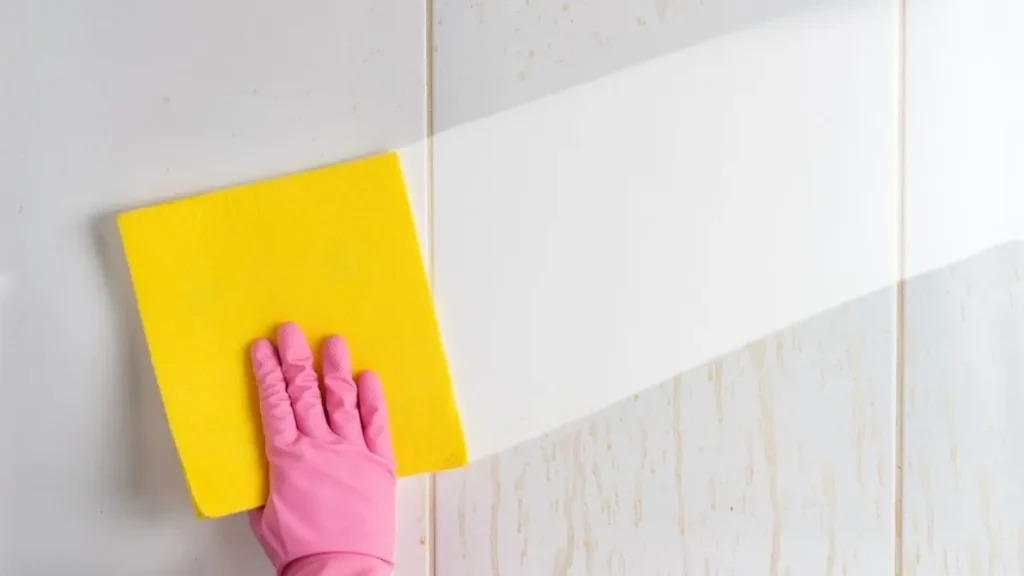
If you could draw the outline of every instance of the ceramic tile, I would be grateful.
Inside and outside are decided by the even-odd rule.
[[[905,204],[906,272],[908,277],[946,266],[1013,239],[1024,240],[1024,150],[1024,114],[1018,104],[1024,97],[1024,76],[1017,58],[1024,49],[1024,6],[1013,0],[909,0],[906,4]]]
[[[641,61],[614,72],[531,99],[444,129],[434,139],[434,215],[435,295],[472,458],[496,453],[595,411],[736,348],[835,306],[895,283],[897,271],[897,132],[898,15],[894,1],[821,3],[804,10],[753,23],[683,49]],[[500,20],[551,7],[498,7],[442,2],[435,6],[434,109],[454,113],[465,99],[490,98],[486,81],[457,82],[468,60],[492,67],[484,78],[515,79],[522,63],[497,57],[517,26]],[[635,17],[613,2],[580,2],[564,6],[553,45],[582,46],[597,24],[635,27]],[[537,65],[568,71],[555,52],[536,51]],[[672,17],[684,19],[697,4],[667,3]]]
[[[1011,1],[915,0],[906,2],[905,244],[907,280],[905,293],[902,565],[904,574],[1014,574],[1024,566],[1024,533],[1020,520],[1024,507],[1020,492],[1023,433],[1015,414],[1024,407],[1018,384],[1024,369],[1021,352],[1024,330],[1020,276],[1024,261],[1024,201],[1020,192],[1024,184],[1023,116],[1017,103],[1024,97],[1024,75],[1015,56],[1024,50],[1024,5]]]
[[[895,289],[876,292],[758,341],[533,442],[437,478],[438,573],[449,576],[487,574],[623,575],[628,574],[891,574],[894,560],[893,522],[895,339]]]
[[[1024,244],[1014,241],[906,282],[905,343],[903,537],[904,574],[1013,574],[1023,566],[1024,468],[1024,422],[1016,415],[1024,410],[1024,395],[1019,384],[1024,374]]]

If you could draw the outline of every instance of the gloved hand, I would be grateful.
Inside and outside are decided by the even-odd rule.
[[[395,469],[383,393],[376,375],[366,371],[353,378],[347,349],[342,339],[333,335],[322,344],[322,365],[325,403],[322,398],[310,348],[301,330],[291,322],[278,328],[277,349],[267,340],[256,340],[249,351],[257,381],[269,469],[270,493],[265,507],[250,512],[250,522],[254,532],[280,576],[374,576],[392,573],[395,539]]]

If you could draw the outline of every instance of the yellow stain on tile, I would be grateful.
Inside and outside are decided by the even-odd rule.
[[[410,475],[460,466],[466,462],[465,443],[397,155],[387,154],[188,198],[121,214],[118,221],[154,370],[170,426],[198,514],[210,518],[261,506],[267,495],[267,475],[255,385],[248,362],[247,347],[255,337],[271,337],[278,324],[291,320],[300,324],[316,351],[325,336],[340,333],[348,342],[355,370],[375,369],[384,384],[399,475]]]

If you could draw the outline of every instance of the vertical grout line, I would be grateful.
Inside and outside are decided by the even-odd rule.
[[[905,173],[906,153],[906,40],[907,0],[897,0],[898,17],[897,100],[897,260],[896,309],[896,335],[895,438],[894,497],[894,576],[901,576],[903,571],[903,529],[904,463],[904,422],[905,322],[906,234],[906,178]]]
[[[434,123],[433,118],[433,50],[434,37],[433,24],[433,0],[425,0],[425,68],[426,140],[426,181],[427,201],[429,278],[432,287],[434,280],[435,265],[434,236],[434,173],[433,150]]]
[[[425,60],[425,162],[427,209],[428,276],[430,285],[433,291],[435,277],[434,220],[434,183],[433,138],[434,125],[433,118],[433,45],[434,41],[433,20],[433,0],[424,0],[424,13],[425,35],[424,40]],[[427,476],[426,494],[428,554],[426,570],[429,576],[436,576],[436,476],[432,473]]]

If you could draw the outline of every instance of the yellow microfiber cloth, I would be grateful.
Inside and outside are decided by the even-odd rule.
[[[315,351],[325,336],[340,333],[349,344],[354,370],[373,369],[383,382],[399,476],[457,467],[466,462],[466,451],[455,400],[397,155],[392,153],[214,192],[120,214],[117,218],[149,350],[170,427],[198,513],[206,517],[222,516],[263,505],[268,489],[255,383],[245,351],[253,338],[270,337],[278,324],[292,320],[302,327]]]

